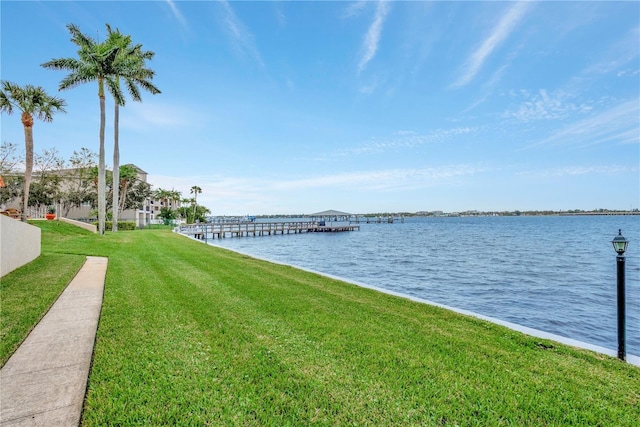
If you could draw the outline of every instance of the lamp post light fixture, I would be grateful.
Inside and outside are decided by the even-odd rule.
[[[618,358],[623,361],[626,360],[625,339],[625,259],[624,254],[630,242],[623,236],[619,228],[619,234],[612,239],[612,244],[617,254],[616,258],[617,270],[617,308],[618,316],[617,320],[618,328]]]

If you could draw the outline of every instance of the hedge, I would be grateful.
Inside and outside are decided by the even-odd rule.
[[[134,230],[136,229],[136,225],[135,221],[119,221],[118,224],[118,230],[122,231],[125,230]],[[111,230],[113,226],[113,225],[112,221],[106,221],[105,224],[105,230]],[[91,223],[97,227],[98,225],[98,221]]]

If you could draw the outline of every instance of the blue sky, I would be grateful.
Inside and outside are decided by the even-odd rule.
[[[36,152],[55,146],[65,159],[83,146],[98,152],[99,106],[95,82],[59,93],[56,88],[66,72],[42,69],[40,64],[54,58],[76,56],[65,24],[76,23],[85,34],[104,40],[107,22],[157,54],[148,65],[156,71],[155,83],[162,95],[143,94],[142,104],[129,100],[120,113],[121,163],[134,163],[146,171],[154,188],[177,189],[187,198],[193,184],[203,188],[198,201],[220,215],[311,213],[329,208],[355,213],[394,211],[429,211],[638,208],[640,204],[640,4],[636,2],[383,2],[373,1],[295,2],[174,1],[99,2],[1,1],[1,79],[39,85],[68,101],[67,114],[57,115],[53,123],[36,122],[34,132]],[[23,144],[23,130],[18,116],[1,116],[1,140]],[[106,164],[112,164],[112,101],[107,97]]]

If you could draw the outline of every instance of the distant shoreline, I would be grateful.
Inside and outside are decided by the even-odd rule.
[[[349,217],[364,218],[383,218],[390,217],[399,218],[403,217],[407,218],[414,217],[480,217],[503,216],[606,216],[631,216],[640,215],[640,210],[636,209],[625,211],[602,209],[601,210],[589,211],[574,210],[564,211],[482,211],[471,210],[460,212],[426,211],[420,211],[412,213],[408,212],[396,212],[353,214],[348,215]],[[313,216],[306,214],[292,214],[262,215],[258,214],[253,218],[264,219],[278,218],[282,219],[289,218],[307,218]],[[221,216],[217,218],[241,218],[234,216]]]
[[[627,211],[623,212],[592,212],[570,213],[559,213],[559,215],[564,216],[588,215],[620,215],[624,216],[629,215],[640,215],[640,211]]]

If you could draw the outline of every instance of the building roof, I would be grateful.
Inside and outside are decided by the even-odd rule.
[[[335,210],[327,210],[321,212],[310,214],[308,215],[311,216],[351,216],[352,214]]]

